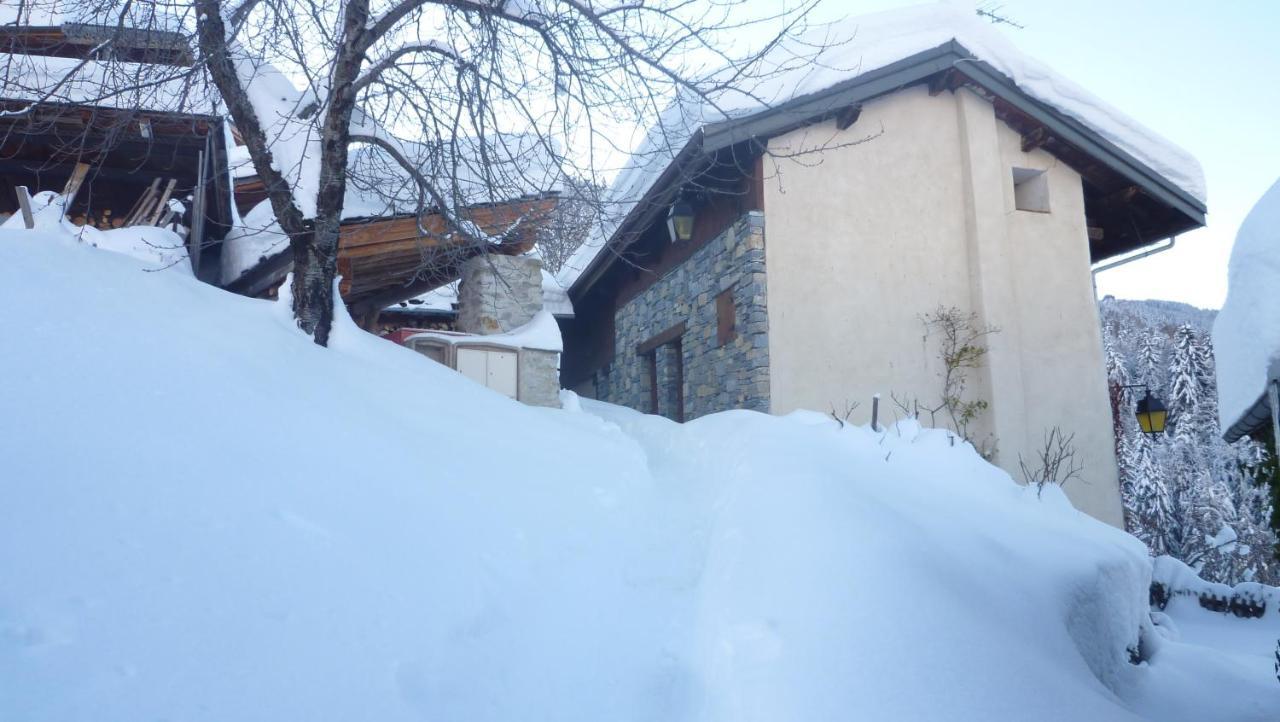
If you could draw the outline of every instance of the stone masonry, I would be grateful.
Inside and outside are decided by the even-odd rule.
[[[530,322],[543,306],[541,262],[537,258],[525,256],[510,256],[493,254],[471,258],[463,264],[459,289],[457,327],[460,332],[481,335],[507,333]],[[517,400],[530,405],[560,407],[559,353],[555,351],[521,347],[518,351]]]
[[[650,360],[637,354],[637,346],[684,321],[686,329],[678,344],[669,343],[653,351],[659,379],[659,412],[674,419],[674,390],[668,382],[674,377],[672,353],[679,348],[683,374],[683,417],[688,419],[728,409],[770,410],[768,371],[768,325],[766,304],[764,213],[751,211],[616,312],[614,361],[596,374],[596,395],[603,400],[644,411],[651,411]],[[735,337],[718,346],[716,296],[727,289],[733,289]]]
[[[471,258],[462,264],[458,301],[457,330],[467,333],[486,335],[509,332],[529,322],[542,307],[541,262],[534,257],[488,254]]]

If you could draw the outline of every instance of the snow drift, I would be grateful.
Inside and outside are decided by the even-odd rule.
[[[1152,634],[1145,602],[1150,571],[1145,549],[1129,536],[1078,513],[1052,488],[1040,498],[948,436],[905,421],[886,431],[841,426],[822,414],[721,413],[683,425],[568,396],[565,411],[524,407],[338,318],[330,349],[319,349],[295,328],[285,305],[231,296],[175,270],[145,273],[131,257],[92,248],[55,229],[0,231],[0,459],[0,719],[409,720],[1137,719],[1123,700],[1167,698],[1180,688],[1160,661],[1132,667],[1128,650]],[[1206,711],[1174,700],[1192,719]]]

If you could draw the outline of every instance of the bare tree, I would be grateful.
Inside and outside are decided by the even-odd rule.
[[[339,228],[350,175],[350,146],[375,146],[403,168],[417,197],[417,213],[443,215],[448,243],[475,250],[495,241],[467,218],[475,187],[494,187],[512,179],[492,176],[492,155],[503,155],[504,138],[532,137],[545,154],[579,166],[573,175],[595,183],[599,153],[629,150],[615,145],[619,127],[650,124],[678,95],[714,108],[727,91],[751,94],[754,83],[785,68],[760,63],[761,55],[800,30],[813,3],[774,15],[756,16],[738,0],[695,3],[687,0],[602,4],[588,0],[194,0],[201,63],[221,94],[261,178],[277,222],[290,240],[294,269],[292,295],[297,323],[320,344],[326,344],[332,319]],[[267,64],[307,81],[307,102],[287,110],[290,118],[267,117],[254,77]],[[282,126],[315,147],[314,180],[280,157]],[[773,30],[769,40],[748,51],[731,51],[733,34],[758,26]],[[428,167],[395,136],[418,137],[416,147],[433,160]],[[518,161],[511,164],[518,183],[531,181]]]
[[[1042,492],[1045,485],[1050,484],[1061,486],[1071,479],[1078,477],[1084,466],[1079,460],[1074,445],[1074,434],[1065,435],[1061,429],[1056,426],[1046,432],[1043,444],[1036,452],[1036,458],[1030,464],[1019,454],[1019,465],[1025,482],[1029,485],[1036,485],[1038,493]]]

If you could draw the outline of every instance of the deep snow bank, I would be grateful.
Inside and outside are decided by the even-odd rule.
[[[886,433],[839,426],[821,415],[720,414],[682,425],[587,401],[563,411],[522,407],[404,349],[363,334],[343,318],[327,351],[300,335],[280,305],[232,296],[173,271],[142,273],[137,261],[46,232],[0,231],[0,588],[0,719],[411,720],[1134,719],[1122,702],[1149,691],[1153,670],[1123,661],[1146,620],[1146,553],[1132,538],[1075,512],[1057,492],[1041,499],[945,436],[906,423]]]

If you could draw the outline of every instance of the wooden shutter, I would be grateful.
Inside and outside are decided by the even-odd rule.
[[[717,346],[722,346],[733,340],[736,336],[736,310],[733,295],[734,289],[731,287],[717,295],[715,300],[717,320]]]

